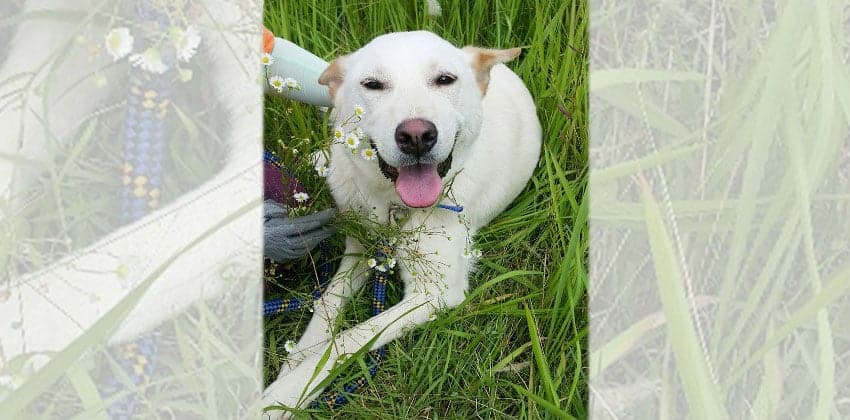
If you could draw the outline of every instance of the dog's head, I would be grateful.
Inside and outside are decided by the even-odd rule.
[[[482,117],[481,101],[488,88],[490,70],[496,64],[508,61],[519,55],[521,49],[493,50],[472,47],[458,48],[434,34],[426,31],[390,33],[378,37],[356,52],[334,60],[319,78],[319,83],[328,86],[338,121],[355,114],[355,107],[362,107],[363,115],[358,125],[365,135],[366,147],[372,146],[377,152],[377,162],[366,162],[392,181],[401,200],[410,207],[429,207],[437,201],[443,188],[443,179],[451,168],[453,151],[459,148],[468,148],[469,143],[477,139]]]

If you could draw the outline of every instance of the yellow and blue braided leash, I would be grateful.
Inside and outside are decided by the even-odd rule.
[[[329,281],[331,269],[330,259],[327,245],[325,241],[320,244],[321,260],[317,287],[313,290],[309,301],[293,297],[282,299],[276,299],[265,301],[263,311],[265,316],[271,316],[285,312],[291,312],[310,306],[320,298]],[[387,356],[386,345],[368,352],[369,360],[367,366],[368,374],[363,374],[344,386],[341,391],[333,390],[326,392],[311,404],[311,408],[318,408],[323,405],[332,409],[345,405],[348,401],[348,396],[367,384],[370,379],[376,374],[378,366]],[[372,272],[373,286],[371,302],[372,306],[372,316],[378,315],[386,309],[387,287],[391,273],[373,268]],[[264,161],[272,164],[289,175],[290,181],[303,188],[288,169],[282,165],[279,159],[269,151],[264,151]],[[384,241],[383,246],[384,250],[375,251],[376,267],[382,266],[386,267],[387,254],[390,250],[390,245]],[[457,213],[463,212],[463,206],[457,205],[439,204],[437,207]],[[289,189],[294,189],[295,185],[291,185]]]
[[[163,171],[167,143],[166,121],[171,105],[171,88],[174,77],[174,71],[156,74],[134,69],[131,74],[123,132],[123,164],[121,170],[123,188],[121,192],[121,223],[126,224],[138,220],[159,206],[162,189]],[[118,363],[135,387],[146,386],[155,367],[158,353],[157,334],[153,332],[141,337],[135,341],[122,346],[117,355]],[[145,40],[151,43],[156,43],[157,34],[166,32],[170,24],[167,14],[151,1],[143,0],[134,3],[134,11],[140,20],[155,23]],[[139,404],[140,392],[133,392],[109,405],[107,412],[110,419],[124,419],[133,417]],[[161,56],[166,65],[173,68],[177,58],[173,50]],[[107,394],[118,393],[122,388],[114,372],[110,380],[113,390]]]
[[[271,316],[285,312],[292,312],[310,306],[321,297],[329,281],[331,273],[331,263],[327,244],[324,240],[319,246],[321,256],[318,272],[318,285],[312,292],[309,300],[293,297],[265,301],[263,309],[264,316]],[[364,374],[344,386],[342,392],[329,390],[312,403],[312,408],[318,408],[321,404],[333,408],[344,405],[348,401],[346,395],[353,393],[366,384],[370,378],[376,374],[379,364],[386,356],[386,345],[380,348],[369,352],[368,377]],[[374,269],[373,271],[372,316],[378,315],[386,309],[387,287],[390,273]],[[264,162],[270,163],[280,170],[288,174],[291,181],[300,184],[288,169],[282,165],[279,159],[269,151],[264,151]],[[383,252],[379,251],[374,255],[379,264],[383,264],[388,256]]]

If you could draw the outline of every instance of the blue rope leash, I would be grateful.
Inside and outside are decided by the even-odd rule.
[[[362,374],[354,380],[343,386],[342,391],[327,391],[311,404],[310,408],[318,408],[323,405],[332,409],[345,405],[348,401],[348,396],[367,384],[376,373],[379,365],[387,356],[386,345],[368,352],[369,360],[367,366],[367,374]],[[324,241],[320,244],[321,260],[317,287],[313,290],[309,302],[295,297],[265,301],[263,309],[264,316],[271,316],[284,312],[292,312],[311,305],[319,299],[327,286],[330,276],[330,260],[327,245]],[[372,316],[378,315],[386,309],[387,287],[390,277],[389,269],[386,264],[388,257],[385,252],[379,250],[375,253],[376,267],[383,266],[384,270],[372,269],[373,286],[372,295]],[[266,149],[263,156],[264,162],[271,163],[280,170],[286,172],[291,182],[303,189],[290,170],[281,164],[279,158]],[[459,205],[440,204],[436,207],[458,213],[463,212],[463,207]],[[389,250],[389,244],[385,243],[385,248]]]
[[[292,312],[310,306],[321,297],[330,280],[331,266],[329,251],[326,241],[322,241],[319,246],[321,258],[318,270],[318,277],[317,286],[311,293],[309,300],[293,297],[282,299],[275,299],[264,301],[263,310],[264,316],[271,316],[285,312]],[[330,391],[326,392],[311,404],[311,408],[318,408],[321,404],[331,408],[340,407],[348,402],[347,395],[355,392],[366,384],[376,374],[379,363],[386,358],[386,345],[380,348],[369,352],[368,377],[364,374],[344,386],[341,391]],[[373,273],[372,317],[381,313],[386,309],[387,285],[389,281],[389,273],[375,269]],[[276,155],[266,150],[263,156],[264,162],[273,164],[277,168],[287,173],[290,178],[300,187],[304,188],[294,177],[291,171],[282,164]],[[385,263],[387,257],[385,253],[378,251],[375,256],[379,265]]]
[[[163,165],[167,143],[166,122],[171,101],[173,72],[161,74],[133,71],[127,98],[127,105],[123,128],[123,158],[122,175],[124,187],[121,192],[121,203],[120,219],[123,225],[138,220],[159,206],[163,177]],[[133,342],[123,345],[116,357],[119,365],[134,386],[139,387],[147,385],[156,366],[158,353],[157,332],[151,332]],[[140,400],[141,392],[134,392],[112,403],[106,410],[110,419],[127,419],[135,416]],[[168,15],[150,1],[142,0],[135,4],[135,12],[139,19],[155,23],[160,32],[169,26]],[[107,395],[113,395],[123,388],[113,372],[110,381],[110,389],[105,390]],[[168,64],[177,59],[173,54],[163,54],[163,60]],[[157,34],[153,33],[150,39],[154,39]]]
[[[330,279],[331,266],[330,253],[326,241],[322,241],[319,245],[321,257],[318,269],[318,282],[317,286],[311,293],[311,298],[309,301],[298,297],[291,297],[284,299],[275,299],[264,301],[263,310],[264,316],[271,316],[285,312],[292,312],[309,306],[321,297]]]

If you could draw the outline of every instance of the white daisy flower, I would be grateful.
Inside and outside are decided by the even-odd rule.
[[[353,150],[357,149],[360,143],[360,139],[358,138],[354,135],[350,133],[345,137],[345,142],[348,147]]]
[[[436,0],[427,0],[427,11],[428,15],[438,17],[442,15],[442,9],[440,3]]]
[[[371,258],[367,260],[367,264],[369,267],[370,268],[374,268],[377,266],[377,262],[376,259],[372,258]]]
[[[361,117],[363,116],[364,112],[363,106],[357,105],[354,107],[354,112],[356,116]]]
[[[385,265],[381,264],[382,265],[376,265],[378,266],[374,267],[375,269],[381,272],[387,272],[387,268]]]
[[[300,192],[295,194],[294,193],[293,197],[297,202],[302,203],[306,202],[309,198],[309,195],[305,192]]]
[[[287,353],[291,353],[294,351],[296,343],[292,340],[287,340],[284,345],[284,348]]]
[[[169,69],[163,62],[160,54],[158,50],[154,48],[149,48],[140,54],[133,54],[128,59],[133,66],[155,74],[162,74]]]
[[[105,38],[106,50],[112,56],[114,61],[116,61],[128,55],[132,50],[134,42],[134,38],[131,34],[129,29],[125,27],[111,29]]]
[[[283,91],[284,83],[284,81],[282,77],[276,75],[271,77],[268,80],[270,85],[279,93]]]
[[[273,56],[269,53],[264,53],[261,60],[263,65],[268,66],[272,65],[275,61]]]
[[[480,258],[482,255],[482,251],[479,249],[476,249],[472,250],[472,256],[476,258]]]
[[[358,137],[358,138],[363,139],[365,138],[365,134],[361,128],[356,126],[352,132],[352,133]]]
[[[287,78],[283,80],[286,87],[290,90],[300,90],[300,86],[298,82],[294,79],[290,77]]]
[[[390,269],[395,268],[396,264],[396,260],[394,258],[390,257],[388,257],[385,263]]]
[[[196,53],[201,40],[198,30],[193,26],[188,26],[185,30],[177,28],[172,28],[170,33],[172,42],[176,49],[178,58],[187,63]]]
[[[368,161],[372,161],[376,159],[377,155],[374,149],[370,148],[366,149],[364,149],[361,153],[362,157]]]
[[[344,137],[344,133],[341,127],[335,127],[333,135],[335,140],[340,141],[342,141]]]
[[[469,247],[465,248],[462,254],[462,257],[466,259],[470,259],[472,256],[472,252],[471,254]]]
[[[326,177],[330,174],[332,170],[326,166],[322,165],[315,167],[315,169],[317,173],[320,177]]]

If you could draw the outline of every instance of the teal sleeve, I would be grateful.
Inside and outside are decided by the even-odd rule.
[[[285,88],[279,93],[266,82],[265,90],[266,94],[282,95],[288,98],[314,105],[328,107],[332,106],[327,87],[318,84],[319,75],[329,66],[327,62],[293,43],[282,38],[276,37],[272,55],[274,62],[267,67],[267,79],[277,75],[283,78],[294,78],[298,83],[301,90],[290,90]]]

